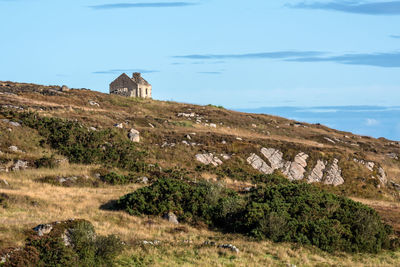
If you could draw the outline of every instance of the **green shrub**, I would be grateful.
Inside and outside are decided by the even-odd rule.
[[[194,186],[182,181],[173,179],[161,178],[150,186],[142,188],[121,198],[117,203],[117,207],[125,210],[132,215],[148,214],[149,215],[163,215],[170,211],[175,213],[180,221],[191,222],[196,222],[200,220],[206,223],[211,224],[213,220],[214,210],[221,206],[219,202],[226,197],[237,197],[236,193],[232,191],[210,183],[200,183]]]
[[[278,242],[284,241],[315,245],[326,251],[338,250],[356,252],[377,252],[384,248],[390,248],[390,241],[389,237],[392,232],[391,228],[383,223],[377,213],[372,209],[360,203],[325,192],[311,185],[300,183],[293,183],[259,187],[248,196],[248,202],[243,215],[243,231],[260,238],[268,238]]]
[[[135,144],[128,139],[127,136],[117,129],[109,129],[94,131],[89,130],[78,122],[66,120],[58,118],[40,117],[34,113],[13,113],[3,115],[14,118],[19,118],[23,124],[37,130],[39,134],[43,137],[42,144],[46,144],[57,150],[61,154],[67,157],[72,163],[95,164],[100,164],[118,167],[135,171],[141,171],[146,168],[146,164],[144,164],[143,159],[146,153],[137,149]],[[39,166],[52,166],[53,163],[51,158],[42,158],[35,163]]]
[[[73,267],[78,266],[83,266],[87,267],[94,266],[113,266],[113,260],[123,251],[123,244],[119,238],[113,235],[107,236],[97,236],[91,223],[84,220],[78,220],[74,221],[69,221],[53,224],[53,231],[40,237],[33,233],[27,240],[25,247],[10,254],[10,258],[6,260],[4,266],[69,266]],[[69,244],[65,244],[65,239],[69,240]]]
[[[134,177],[131,175],[121,175],[114,172],[110,172],[106,174],[101,176],[100,178],[103,182],[114,185],[121,185],[130,183],[134,182]]]
[[[317,246],[323,250],[331,252],[336,250],[352,252],[370,252],[375,253],[395,246],[396,242],[389,240],[393,229],[383,223],[376,211],[360,203],[328,193],[312,185],[301,183],[291,183],[277,174],[263,177],[269,178],[265,184],[245,195],[239,195],[233,191],[210,183],[204,183],[191,184],[182,180],[162,178],[150,186],[138,190],[119,199],[117,206],[133,215],[162,215],[170,211],[174,212],[180,221],[195,223],[199,221],[227,232],[236,232],[252,236],[261,239],[270,239],[276,242],[293,242]]]

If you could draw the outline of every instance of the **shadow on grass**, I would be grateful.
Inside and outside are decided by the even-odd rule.
[[[117,200],[111,200],[106,203],[102,204],[100,207],[101,210],[112,211],[117,211],[122,210],[118,207],[117,202]]]

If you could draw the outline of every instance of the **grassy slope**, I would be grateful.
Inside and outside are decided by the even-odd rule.
[[[398,149],[398,144],[383,139],[379,140],[336,131],[323,126],[304,124],[307,128],[294,126],[294,121],[272,116],[240,113],[213,107],[206,107],[170,102],[130,99],[84,90],[73,90],[67,93],[52,95],[46,92],[47,87],[40,87],[42,94],[30,92],[39,88],[34,85],[12,84],[12,88],[2,90],[17,92],[27,87],[27,91],[16,95],[0,94],[0,105],[13,105],[37,112],[43,116],[56,116],[82,121],[85,125],[100,128],[112,127],[115,123],[125,122],[126,131],[132,127],[141,131],[142,141],[140,146],[149,152],[148,162],[158,163],[165,168],[177,166],[194,170],[197,165],[193,159],[195,154],[202,151],[235,154],[231,164],[234,169],[249,153],[257,151],[263,146],[280,147],[289,159],[299,151],[305,151],[316,157],[336,156],[346,158],[356,154],[365,159],[378,161],[385,167],[391,180],[395,180],[399,170],[399,162],[386,158],[385,154]],[[93,223],[100,234],[116,233],[132,247],[120,259],[122,265],[137,264],[172,265],[276,265],[289,263],[312,266],[323,263],[359,266],[393,265],[400,260],[400,252],[375,255],[328,254],[313,248],[301,248],[291,244],[275,244],[268,242],[255,242],[238,236],[221,234],[205,229],[171,225],[160,219],[131,217],[122,212],[109,211],[99,208],[104,204],[136,189],[140,185],[68,188],[39,183],[34,180],[50,175],[70,176],[75,175],[92,175],[91,170],[99,166],[70,165],[66,163],[55,169],[32,169],[21,172],[0,174],[12,185],[7,188],[0,188],[0,192],[11,196],[9,207],[0,207],[0,247],[21,244],[24,238],[24,230],[40,223],[67,219],[72,217],[87,219]],[[25,153],[4,153],[2,159],[34,159],[55,153],[49,147],[39,147],[40,136],[26,127],[12,127],[12,133],[7,130],[8,124],[0,123],[0,151],[6,152],[9,145],[16,145]],[[349,180],[347,193],[360,189],[357,200],[368,203],[382,213],[385,219],[399,230],[400,207],[391,190],[371,188],[363,189],[361,180]],[[232,243],[242,251],[238,255],[222,250],[200,246],[204,240],[216,240],[218,244]],[[192,120],[175,116],[181,112],[201,114],[203,124],[197,124]],[[250,181],[240,182],[224,177],[225,184],[233,188],[246,187]],[[180,144],[186,134],[191,134],[193,142],[200,143],[200,146],[190,147]],[[161,245],[154,247],[138,245],[141,240],[162,240]],[[215,170],[207,170],[193,175],[217,179]],[[326,141],[324,137],[335,138],[360,145],[356,146],[341,142],[335,145]],[[174,147],[160,148],[164,142],[179,144]],[[217,129],[204,126],[205,121],[217,124]],[[89,99],[99,103],[100,107],[89,105]],[[245,165],[243,170],[255,173],[249,166]],[[349,168],[348,173],[356,172],[361,170]],[[228,145],[222,145],[221,140],[226,140]],[[240,136],[244,141],[235,140]],[[359,196],[369,196],[368,200]]]

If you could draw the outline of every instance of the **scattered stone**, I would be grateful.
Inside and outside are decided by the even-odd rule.
[[[190,135],[188,134],[184,137],[187,138],[189,140],[191,140],[192,139]]]
[[[124,128],[123,123],[118,123],[120,124],[116,123],[118,124],[114,124],[114,127],[121,128],[122,130],[123,126]]]
[[[88,128],[92,131],[96,131],[98,130],[94,127],[90,127]]]
[[[0,187],[3,186],[7,187],[10,186],[7,180],[3,179],[0,179]]]
[[[397,154],[395,153],[388,153],[387,156],[392,159],[398,160],[399,158]]]
[[[182,143],[188,146],[191,145],[185,140],[183,140]]]
[[[325,168],[326,167],[326,163],[320,160],[318,160],[317,163],[313,169],[311,173],[307,178],[308,182],[312,183],[317,182],[322,182],[323,177]]]
[[[203,242],[203,246],[216,246],[216,243],[214,241],[210,241],[206,240],[208,241]]]
[[[218,126],[214,123],[210,123],[209,127],[210,126],[212,128],[216,128]]]
[[[17,146],[10,146],[8,149],[12,152],[19,152],[20,151]]]
[[[144,176],[139,179],[140,183],[144,184],[148,184],[149,180],[147,177]]]
[[[190,117],[191,118],[196,116],[196,114],[194,113],[178,113],[177,116],[180,117],[185,117],[189,118]]]
[[[231,156],[227,154],[221,154],[221,157],[225,160],[227,160],[231,159]]]
[[[42,236],[51,232],[53,228],[54,227],[50,224],[41,224],[37,226],[32,229],[36,232],[37,232],[38,236]]]
[[[212,153],[207,153],[203,154],[198,154],[195,156],[197,161],[198,161],[206,165],[212,164],[212,165],[216,167],[217,166],[221,165],[223,162],[217,157]]]
[[[99,103],[95,102],[96,101],[89,100],[89,104],[92,106],[95,106],[100,107]]]
[[[324,137],[325,140],[331,143],[336,144],[336,142],[331,139],[327,137]]]
[[[231,244],[224,244],[216,246],[219,248],[228,249],[232,251],[232,252],[239,253],[239,249],[235,246]]]
[[[12,126],[16,127],[20,127],[22,125],[20,123],[12,121],[11,121],[8,123]]]
[[[136,143],[140,142],[140,135],[139,131],[136,130],[132,128],[129,133],[128,135],[129,139],[133,142],[138,142]]]
[[[173,212],[169,212],[167,213],[162,217],[167,220],[171,223],[175,224],[179,224],[178,218],[177,217]]]
[[[236,137],[236,140],[240,141],[244,140],[242,138],[238,137]]]
[[[148,124],[151,128],[155,128],[155,126],[153,124],[149,123]]]
[[[400,184],[398,184],[392,181],[390,181],[391,184],[395,190],[400,191]]]
[[[375,164],[374,162],[368,162],[363,160],[359,160],[355,158],[354,159],[353,158],[354,162],[359,163],[365,166],[368,170],[372,172],[374,168]]]
[[[253,129],[254,128],[257,128],[257,125],[256,124],[252,124]]]
[[[58,182],[61,184],[68,182],[68,183],[71,182],[72,182],[72,183],[77,181],[78,179],[78,177],[74,176],[70,176],[72,177],[57,177]]]
[[[220,143],[222,144],[226,144],[228,143],[224,140]]]
[[[344,180],[341,175],[341,170],[338,165],[339,160],[338,159],[334,159],[334,160],[330,167],[327,171],[326,178],[324,179],[324,183],[336,186],[340,185],[344,183]]]
[[[145,245],[151,245],[155,246],[160,244],[161,242],[158,240],[150,241],[144,240],[141,242]]]
[[[26,161],[21,160],[17,160],[17,161],[11,168],[12,171],[17,171],[24,170],[28,168],[28,162]]]

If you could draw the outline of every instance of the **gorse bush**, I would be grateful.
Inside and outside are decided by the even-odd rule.
[[[114,129],[109,129],[94,131],[89,130],[78,122],[56,118],[40,117],[33,113],[13,113],[11,117],[18,117],[24,125],[36,129],[43,138],[42,143],[50,145],[54,149],[58,150],[60,154],[68,157],[70,162],[88,164],[101,164],[110,166],[114,166],[135,171],[140,171],[146,167],[143,161],[145,152],[139,150],[120,130]],[[42,159],[36,163],[39,165],[50,163],[49,159]]]
[[[123,251],[123,244],[120,239],[113,235],[105,236],[97,236],[91,223],[83,220],[62,222],[58,224],[54,224],[53,229],[50,233],[42,236],[32,235],[27,239],[25,247],[9,254],[10,256],[3,265],[5,266],[83,266],[87,267],[94,266],[113,266],[113,260]]]
[[[126,195],[119,200],[117,204],[118,208],[127,210],[132,215],[148,214],[149,215],[162,215],[170,211],[175,213],[180,221],[191,222],[196,222],[200,220],[211,225],[215,219],[216,211],[225,198],[239,198],[235,192],[206,182],[195,185],[191,185],[185,182],[173,179],[162,178],[150,186],[142,188],[133,193]]]
[[[323,250],[331,252],[336,250],[352,252],[378,252],[383,249],[388,249],[392,247],[390,236],[393,230],[389,226],[384,224],[377,213],[372,209],[360,203],[325,192],[312,185],[301,183],[291,183],[277,175],[269,175],[271,181],[247,194],[242,196],[231,190],[209,183],[190,184],[181,180],[162,178],[151,185],[124,196],[118,202],[118,207],[127,211],[133,215],[147,214],[162,215],[170,211],[174,212],[181,221],[193,223],[199,221],[228,232],[236,232],[252,236],[259,239],[270,239],[276,242],[293,242],[317,246]]]
[[[122,175],[114,172],[110,172],[101,176],[100,177],[100,178],[103,182],[114,185],[121,185],[131,183],[135,181],[135,177],[132,175]]]

